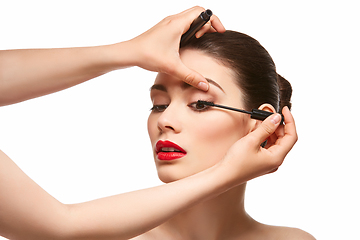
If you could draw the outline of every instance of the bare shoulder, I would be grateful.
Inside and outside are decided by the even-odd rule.
[[[297,228],[286,227],[272,226],[267,226],[268,228],[272,233],[271,235],[273,235],[276,239],[281,240],[289,240],[287,239],[296,240],[316,240],[312,235],[305,231]]]
[[[245,235],[242,235],[241,239],[258,240],[258,239],[277,240],[316,240],[312,235],[300,229],[296,228],[284,227],[267,225],[263,224],[258,224],[253,230],[249,232]],[[170,235],[163,229],[159,229],[158,227],[130,240],[148,240],[169,239]]]
[[[312,235],[305,231],[297,228],[290,228],[288,227],[284,229],[284,234],[286,237],[286,239],[301,240],[315,240],[315,239]]]

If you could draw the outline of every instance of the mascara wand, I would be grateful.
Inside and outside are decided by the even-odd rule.
[[[259,120],[263,121],[264,120],[268,117],[274,113],[266,111],[265,111],[257,109],[252,109],[252,112],[244,110],[230,107],[221,105],[215,104],[211,102],[203,101],[199,100],[197,103],[209,106],[221,108],[234,111],[250,114],[250,117],[253,119]],[[283,124],[284,120],[284,117],[281,113],[281,120],[280,124]]]

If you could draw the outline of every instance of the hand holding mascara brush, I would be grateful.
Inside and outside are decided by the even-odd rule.
[[[239,109],[222,105],[216,104],[215,104],[212,102],[203,101],[199,100],[198,102],[199,104],[203,104],[209,106],[216,107],[229,110],[250,114],[252,119],[260,120],[262,121],[266,119],[268,117],[274,113],[266,111],[265,111],[257,109],[252,109],[252,112],[241,109]],[[281,113],[281,120],[280,124],[283,124],[284,120],[284,117]]]
[[[187,42],[194,38],[196,33],[209,21],[211,16],[213,15],[212,11],[208,9],[200,14],[193,22],[190,27],[188,31],[182,35],[180,43],[180,47],[181,47],[187,44]],[[260,120],[262,121],[266,119],[268,117],[274,113],[257,109],[252,109],[252,111],[245,111],[247,110],[238,109],[226,106],[215,104],[211,102],[203,101],[199,100],[198,103],[214,107],[217,107],[234,111],[242,112],[243,113],[250,114],[252,119]],[[284,120],[284,117],[281,113],[281,123],[279,124],[283,124]]]

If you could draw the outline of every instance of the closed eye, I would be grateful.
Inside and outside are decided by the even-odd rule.
[[[209,106],[205,104],[198,101],[197,101],[188,105],[191,109],[197,112],[203,112],[210,109],[211,106]],[[167,109],[168,105],[153,105],[153,106],[150,110],[153,112],[163,112]]]
[[[153,112],[164,112],[168,106],[169,105],[153,105],[153,106],[150,110]]]

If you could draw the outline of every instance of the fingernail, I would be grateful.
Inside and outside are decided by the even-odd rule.
[[[273,114],[274,116],[273,115],[270,121],[274,124],[276,125],[277,124],[281,121],[281,118],[279,114]]]
[[[207,83],[203,82],[199,82],[198,84],[198,88],[204,91],[208,91],[208,87],[209,88]]]

